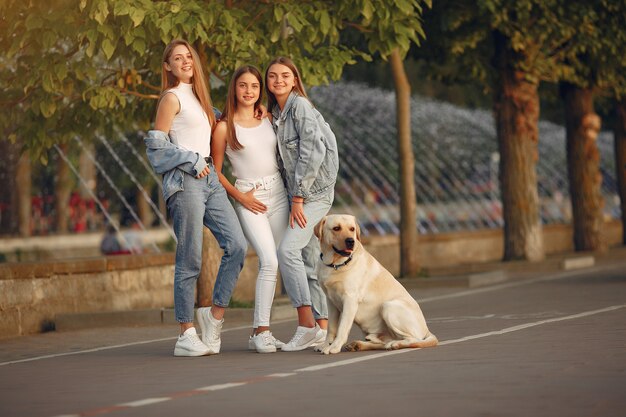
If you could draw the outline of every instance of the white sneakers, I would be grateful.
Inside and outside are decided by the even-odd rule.
[[[196,329],[192,327],[186,330],[183,334],[179,336],[174,349],[174,356],[179,356],[194,357],[207,355],[211,353],[209,348],[201,341],[197,334]]]
[[[209,350],[209,354],[218,354],[221,346],[221,341],[220,334],[224,320],[216,320],[212,315],[210,307],[197,308],[197,319],[201,329],[202,335],[202,342],[206,345]]]
[[[320,339],[321,335],[320,328],[317,323],[313,328],[298,326],[294,335],[291,340],[282,346],[281,351],[298,351],[303,350],[325,339]]]
[[[220,336],[224,320],[217,320],[213,317],[210,306],[197,309],[197,318],[202,334],[201,340],[194,327],[187,329],[183,334],[179,336],[174,349],[174,356],[180,356],[193,357],[216,354],[220,353],[221,341]],[[316,324],[313,328],[298,326],[294,335],[288,343],[284,343],[274,337],[269,330],[250,336],[248,349],[263,353],[272,353],[280,349],[284,351],[298,351],[321,344],[325,341],[327,332]]]
[[[285,344],[283,342],[275,338],[271,332],[268,330],[258,334],[250,336],[248,346],[249,350],[255,350],[259,353],[271,353],[275,352]]]
[[[321,345],[325,342],[327,335],[327,330],[325,329],[321,329],[321,327],[316,335],[316,339],[317,341],[311,345],[311,346],[315,347]]]

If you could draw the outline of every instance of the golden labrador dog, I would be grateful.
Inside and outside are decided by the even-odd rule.
[[[329,316],[327,338],[325,343],[315,349],[325,354],[334,354],[340,352],[343,346],[349,351],[384,349],[421,348],[436,346],[438,342],[437,338],[429,331],[423,314],[418,304],[405,289],[361,244],[359,227],[354,216],[346,215],[328,215],[315,227],[315,234],[319,238],[321,249],[321,262],[318,262],[318,279],[328,298]],[[365,340],[358,340],[345,345],[353,323],[357,324],[365,335]]]

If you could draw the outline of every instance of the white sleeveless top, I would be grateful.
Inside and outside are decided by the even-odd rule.
[[[180,111],[174,118],[169,134],[172,142],[183,148],[197,153],[203,157],[208,157],[210,154],[211,128],[209,120],[200,103],[194,94],[191,84],[186,84],[181,82],[179,85],[167,91],[176,95],[180,104]]]
[[[243,127],[235,123],[235,132],[238,140],[245,148],[238,150],[234,150],[227,145],[225,152],[232,166],[232,173],[237,179],[246,180],[252,180],[267,176],[273,175],[278,172],[278,167],[276,153],[277,139],[272,126],[268,118],[263,118],[258,126],[249,128]]]

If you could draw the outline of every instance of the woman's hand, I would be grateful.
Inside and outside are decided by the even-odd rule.
[[[257,109],[255,109],[255,118],[259,120],[260,120],[265,117],[269,117],[268,116],[267,108],[262,104],[261,103]]]
[[[255,214],[264,213],[267,211],[267,206],[258,200],[254,196],[254,189],[251,190],[243,194],[239,201],[244,207]]]
[[[304,199],[300,198],[293,198],[292,201],[289,224],[292,229],[294,228],[294,221],[303,229],[306,227],[307,221],[304,211]]]
[[[204,168],[204,170],[199,173],[196,177],[198,179],[206,177],[210,173],[210,169],[208,165]]]

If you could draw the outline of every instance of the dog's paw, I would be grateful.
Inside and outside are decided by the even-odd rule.
[[[335,354],[340,352],[341,350],[341,346],[342,345],[333,343],[328,346],[323,347],[323,350],[322,348],[321,352],[326,355],[331,354]]]
[[[320,352],[325,355],[331,354],[330,353],[330,345],[326,346],[321,347]]]
[[[330,345],[330,343],[326,342],[316,346],[315,346],[313,350],[316,352],[323,352],[325,348],[329,347]]]
[[[353,341],[345,346],[345,349],[348,351],[353,352],[360,351],[361,347],[360,342],[358,341]]]
[[[341,345],[336,346],[332,345],[331,344],[329,351],[330,354],[336,354],[340,352],[341,352]]]

